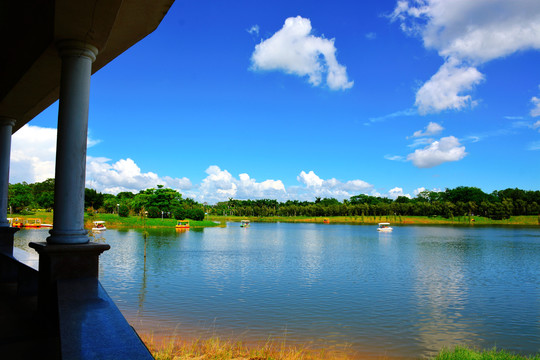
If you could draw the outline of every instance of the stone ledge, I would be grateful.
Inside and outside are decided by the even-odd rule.
[[[97,279],[63,279],[58,281],[58,309],[62,360],[77,359],[128,359],[133,360],[154,359],[135,331],[125,319],[113,301],[103,288]]]

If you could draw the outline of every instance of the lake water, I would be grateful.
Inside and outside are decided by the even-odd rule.
[[[178,232],[173,229],[150,229],[144,260],[145,241],[140,230],[106,230],[101,238],[112,247],[100,257],[100,280],[125,316],[140,331],[163,335],[175,334],[196,338],[214,336],[250,342],[264,342],[271,339],[293,345],[344,348],[360,357],[417,358],[433,355],[444,346],[465,345],[484,348],[498,347],[524,354],[540,353],[540,228],[421,226],[395,226],[393,233],[377,233],[376,226],[272,223],[254,223],[248,228],[240,228],[239,223],[229,223],[226,228],[209,228]],[[28,241],[45,241],[47,230],[22,230],[16,234],[16,245],[25,249]]]

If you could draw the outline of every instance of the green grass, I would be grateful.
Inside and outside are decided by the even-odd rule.
[[[493,349],[491,350],[479,351],[464,347],[457,347],[453,349],[445,349],[441,350],[434,360],[526,360],[524,359],[533,360],[540,360],[540,355],[533,355],[529,357],[515,354],[502,350]]]
[[[90,215],[85,213],[84,218],[85,228],[90,230],[93,226],[92,221],[102,220],[106,222],[106,228],[174,228],[177,222],[175,219],[163,219],[159,218],[155,219],[145,218],[143,219],[139,216],[120,217],[116,214],[96,214]],[[8,217],[25,219],[30,218],[41,218],[42,223],[53,224],[53,212],[36,211],[30,215],[8,214]],[[190,220],[190,227],[197,228],[207,227],[224,226],[224,224],[216,223],[214,221],[208,220],[198,221]]]
[[[221,222],[232,221],[239,222],[243,219],[247,219],[253,222],[278,222],[301,223],[323,223],[323,219],[330,218],[330,224],[376,224],[380,222],[389,222],[393,224],[404,224],[419,225],[423,224],[440,225],[446,224],[451,225],[512,225],[539,226],[538,216],[514,216],[504,220],[493,220],[488,218],[477,216],[470,217],[466,216],[447,218],[439,216],[401,216],[397,215],[381,216],[351,216],[315,217],[299,216],[295,217],[277,216],[262,217],[250,216],[219,216],[209,215],[207,219]]]
[[[175,335],[171,338],[155,339],[152,335],[144,335],[140,336],[157,360],[187,360],[196,359],[201,360],[205,359],[226,360],[347,360],[358,359],[360,355],[352,352],[347,347],[340,350],[332,349],[315,349],[299,346],[290,346],[282,342],[269,341],[257,346],[250,346],[240,341],[229,341],[214,337],[204,340],[198,339],[191,341],[183,341],[181,337]],[[540,360],[540,355],[522,356],[502,350],[476,350],[465,347],[457,347],[453,349],[443,349],[431,360]],[[389,359],[381,355],[380,359]]]
[[[106,221],[107,228],[170,228],[174,228],[177,223],[177,220],[164,218],[165,219],[157,218],[143,218],[139,216],[120,217],[115,214],[95,214],[93,215],[85,214],[85,228],[91,228],[93,221],[101,220]],[[206,220],[201,221],[189,220],[190,224],[190,227],[195,228],[220,226],[220,223],[215,223],[214,221]]]
[[[247,219],[253,222],[278,222],[301,223],[323,223],[323,218],[330,218],[330,224],[366,224],[373,225],[379,222],[389,222],[395,225],[403,224],[406,225],[473,225],[512,225],[535,226],[539,226],[539,220],[538,216],[514,216],[504,220],[494,220],[487,218],[478,216],[470,217],[466,216],[450,218],[449,219],[438,216],[433,217],[421,216],[360,216],[311,217],[301,216],[294,217],[276,216],[265,217],[223,216],[216,216],[210,215],[203,221],[194,221],[190,220],[190,226],[195,228],[200,227],[225,226],[225,222],[230,221],[240,222],[243,219]],[[173,219],[150,219],[148,218],[142,219],[138,216],[120,217],[116,214],[97,214],[91,215],[85,214],[85,228],[92,228],[92,221],[99,220],[105,220],[107,228],[142,228],[146,227],[151,228],[174,227],[177,221]],[[28,215],[8,214],[8,217],[33,218],[40,218],[43,223],[53,224],[53,212],[37,211],[33,215]],[[475,222],[471,222],[474,217]],[[221,224],[213,222],[216,221]]]

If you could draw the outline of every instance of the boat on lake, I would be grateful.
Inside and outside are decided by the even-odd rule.
[[[23,225],[22,226],[26,228],[39,228],[42,226],[41,221],[41,219],[37,218],[28,218],[23,221]]]
[[[240,227],[249,227],[250,225],[250,220],[241,220],[241,224]]]
[[[377,230],[381,232],[392,232],[394,228],[390,227],[390,223],[386,223],[386,222],[384,223],[379,223],[378,226]]]
[[[176,225],[175,228],[178,229],[189,229],[190,227],[189,221],[187,220],[179,220]]]
[[[93,221],[93,226],[92,231],[98,232],[106,230],[105,221]]]
[[[330,219],[328,218],[324,218],[323,221],[324,224],[329,224],[330,223]]]
[[[11,218],[11,222],[10,223],[12,227],[22,228],[23,226],[23,219],[19,218]]]

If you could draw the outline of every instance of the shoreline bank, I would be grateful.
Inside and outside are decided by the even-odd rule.
[[[387,215],[377,216],[343,216],[325,217],[321,216],[309,217],[291,217],[275,216],[261,217],[225,216],[207,215],[204,221],[190,221],[191,228],[197,228],[226,226],[226,222],[239,222],[243,220],[249,220],[253,223],[276,223],[280,222],[289,223],[309,223],[324,224],[327,219],[328,225],[337,224],[370,225],[375,225],[380,222],[389,222],[395,225],[447,225],[470,226],[478,225],[495,226],[523,226],[540,227],[540,216],[513,216],[508,219],[500,220],[495,220],[479,216],[466,216],[447,218],[440,217]],[[138,216],[120,217],[116,214],[84,214],[85,228],[91,229],[93,221],[101,220],[106,221],[107,228],[115,229],[132,228],[174,228],[177,220],[169,218],[142,218]],[[36,212],[29,215],[12,214],[7,217],[27,219],[32,218],[40,218],[43,223],[53,224],[53,212]]]

